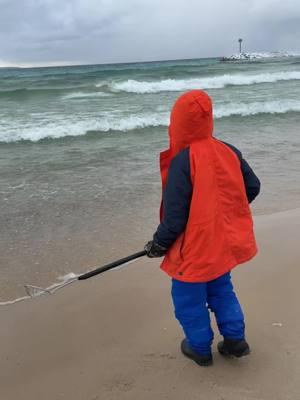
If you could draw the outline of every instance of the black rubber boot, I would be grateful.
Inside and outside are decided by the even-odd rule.
[[[184,355],[189,358],[196,362],[198,365],[203,366],[209,366],[213,364],[213,360],[212,355],[201,355],[193,351],[193,350],[189,345],[186,339],[184,339],[181,343],[181,350]]]
[[[228,339],[224,338],[224,340],[218,343],[218,350],[221,355],[229,357],[240,357],[248,355],[250,353],[250,349],[248,343],[244,340],[238,340]]]

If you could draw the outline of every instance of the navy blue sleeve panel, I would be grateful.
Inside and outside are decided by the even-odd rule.
[[[241,163],[241,168],[244,181],[245,185],[248,202],[251,203],[258,195],[260,191],[261,184],[260,181],[251,168],[245,159],[242,158]]]
[[[243,158],[242,154],[237,148],[230,144],[225,142],[222,143],[226,144],[232,151],[236,152],[235,153],[238,157],[240,161],[241,167],[241,171],[243,176],[248,202],[250,203],[256,198],[260,191],[260,185],[261,187],[260,181],[245,159]]]
[[[190,171],[189,148],[186,148],[179,153],[172,161],[169,168],[167,181],[163,196],[163,218],[154,235],[154,241],[165,248],[169,248],[177,238],[184,230],[188,220],[193,187],[191,182]]]

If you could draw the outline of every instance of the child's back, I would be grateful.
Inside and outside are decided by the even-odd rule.
[[[250,350],[244,339],[244,326],[243,315],[230,281],[230,270],[239,264],[251,259],[257,252],[249,203],[255,198],[259,191],[260,185],[259,181],[239,151],[231,145],[213,138],[212,104],[208,95],[201,91],[193,91],[179,97],[172,111],[169,131],[170,139],[170,148],[161,154],[161,173],[163,188],[163,196],[161,222],[154,236],[154,240],[147,245],[148,255],[153,257],[166,254],[161,267],[173,280],[172,292],[176,315],[184,330],[187,338],[182,345],[183,353],[203,365],[211,360],[210,348],[213,336],[210,324],[207,306],[215,312],[219,328],[225,339],[219,350],[223,355],[227,351],[234,355],[234,349],[228,350],[228,346],[237,346],[238,350],[235,355],[242,355]],[[247,347],[240,350],[241,342]]]

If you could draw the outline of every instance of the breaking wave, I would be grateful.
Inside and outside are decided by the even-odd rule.
[[[5,129],[2,133],[0,130],[0,142],[6,142],[6,143],[24,140],[35,142],[46,138],[55,139],[66,137],[70,137],[81,136],[93,132],[100,132],[119,131],[124,132],[151,127],[156,127],[168,124],[169,113],[160,113],[156,114],[132,115],[124,117],[112,116],[113,117],[106,116],[97,118],[93,116],[87,120],[48,122],[43,126],[38,126],[30,125],[21,127],[19,126],[15,126],[10,129]]]
[[[0,132],[0,142],[14,142],[24,140],[35,142],[46,138],[57,139],[67,137],[81,136],[93,132],[104,132],[116,131],[125,132],[154,127],[165,126],[169,125],[169,111],[155,112],[157,113],[124,116],[116,115],[108,115],[97,118],[92,117],[85,120],[48,122],[43,126],[38,126],[30,125],[21,127],[15,126]],[[290,112],[300,112],[300,100],[283,100],[281,101],[255,102],[247,103],[230,103],[226,105],[216,105],[214,112],[214,117],[218,119],[233,116],[238,116],[243,117],[264,114],[282,114]]]
[[[255,102],[249,103],[231,103],[226,106],[221,106],[217,107],[214,114],[216,118],[220,118],[234,116],[248,116],[262,114],[282,114],[290,112],[300,112],[300,101],[292,100],[284,100],[280,101]]]
[[[166,91],[180,91],[189,90],[197,88],[206,89],[220,89],[230,85],[237,86],[250,85],[262,83],[272,83],[280,81],[300,80],[300,71],[292,71],[286,72],[263,73],[247,75],[239,74],[228,74],[212,77],[208,77],[189,79],[182,79],[178,80],[172,79],[168,79],[157,81],[145,81],[129,80],[121,82],[117,82],[111,83],[110,87],[112,91],[123,91],[125,92],[142,94],[149,93],[156,93]],[[97,87],[101,87],[100,83]]]

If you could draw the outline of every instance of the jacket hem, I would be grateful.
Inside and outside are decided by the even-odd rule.
[[[176,268],[178,272],[178,266],[174,267],[174,272],[169,271],[168,267],[161,265],[161,270],[163,271],[169,276],[173,279],[175,279],[179,281],[193,283],[203,283],[211,281],[218,278],[223,275],[229,272],[233,269],[241,264],[245,263],[249,261],[254,258],[257,253],[257,251],[253,254],[252,255],[240,260],[239,259],[239,263],[235,263],[223,268],[212,274],[206,275],[203,277],[195,275],[193,276],[187,276],[181,275],[177,272],[175,270]]]

